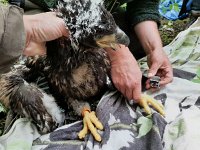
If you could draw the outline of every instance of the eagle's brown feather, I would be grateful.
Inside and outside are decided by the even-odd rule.
[[[61,123],[62,115],[58,110],[57,102],[59,105],[61,100],[63,105],[70,105],[78,115],[81,115],[81,111],[86,107],[90,107],[87,101],[90,100],[97,100],[94,98],[106,85],[110,70],[110,63],[106,52],[100,47],[103,40],[103,46],[109,47],[119,43],[127,45],[129,41],[127,36],[118,28],[111,14],[105,9],[100,1],[80,0],[75,1],[71,0],[65,1],[59,0],[57,12],[59,16],[63,18],[69,31],[70,35],[69,37],[63,37],[54,41],[47,43],[47,55],[36,57],[29,57],[26,62],[27,70],[23,73],[24,70],[20,70],[3,75],[0,81],[2,85],[0,92],[0,96],[2,97],[4,104],[8,105],[11,109],[15,109],[16,113],[27,116],[33,119],[39,127],[41,131],[51,131],[56,127],[56,123]],[[52,96],[48,97],[47,94],[36,86],[31,84],[39,75],[43,75],[48,82],[51,92],[65,98],[64,100],[59,98],[55,101]],[[112,36],[112,40],[105,41],[105,35],[106,37]],[[6,94],[2,93],[6,90]]]

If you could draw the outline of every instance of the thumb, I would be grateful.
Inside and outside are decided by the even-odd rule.
[[[25,48],[23,52],[24,55],[28,56],[43,55],[46,53],[46,49],[45,42],[41,42],[41,43],[31,41],[30,43],[29,41],[29,43]]]
[[[155,76],[159,68],[159,64],[155,63],[153,63],[150,67],[148,73],[148,78]]]

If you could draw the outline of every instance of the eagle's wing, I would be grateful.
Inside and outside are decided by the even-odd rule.
[[[44,133],[51,131],[59,124],[61,124],[63,119],[61,118],[63,117],[53,97],[48,95],[43,91],[36,86],[37,85],[27,83],[23,78],[23,76],[19,70],[17,71],[12,71],[6,74],[3,74],[0,79],[0,99],[3,104],[10,109],[15,113],[20,115],[20,116],[29,118],[33,120],[34,121],[41,132]]]

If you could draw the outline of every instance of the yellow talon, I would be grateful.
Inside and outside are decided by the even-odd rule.
[[[163,116],[165,116],[164,108],[163,105],[158,102],[154,99],[148,95],[143,94],[139,102],[139,105],[142,106],[147,114],[151,114],[151,110],[149,106],[150,105],[151,105]]]
[[[84,126],[82,130],[80,131],[78,135],[80,139],[83,139],[86,135],[88,132],[89,129],[90,131],[94,137],[96,141],[100,142],[101,141],[101,137],[98,133],[97,130],[96,128],[97,128],[101,130],[103,130],[103,126],[101,122],[98,119],[95,114],[95,112],[90,112],[90,110],[88,109],[83,109],[82,114],[84,118],[83,119],[83,126]],[[95,129],[95,125],[96,127]]]
[[[83,119],[83,128],[79,133],[78,135],[79,139],[83,139],[86,135],[88,133],[88,129],[85,119]]]

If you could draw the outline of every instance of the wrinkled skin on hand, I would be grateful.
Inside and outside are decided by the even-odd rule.
[[[64,36],[68,36],[69,33],[68,32],[65,26],[63,19],[57,17],[55,13],[56,12],[45,12],[47,13],[42,13],[34,15],[25,15],[23,16],[24,24],[26,35],[26,44],[23,53],[28,56],[41,55],[45,54],[46,52],[46,46],[45,48],[46,41],[50,41],[58,38]]]
[[[108,54],[111,61],[111,74],[112,80],[116,88],[129,100],[133,99],[134,101],[138,102],[141,106],[145,108],[145,111],[149,114],[150,112],[147,106],[151,105],[157,109],[161,114],[165,114],[161,110],[162,106],[157,105],[157,102],[149,98],[145,97],[141,94],[141,82],[142,74],[138,65],[135,59],[127,47],[120,45],[122,47],[114,51],[107,49]],[[133,30],[134,30],[141,44],[145,51],[148,56],[148,61],[149,69],[148,78],[152,77],[156,75],[161,78],[160,83],[159,83],[161,87],[171,82],[173,77],[172,68],[167,56],[164,52],[162,48],[162,42],[158,31],[157,22],[148,20],[150,21],[143,21],[134,26]],[[150,90],[150,79],[148,79],[146,83],[146,88]]]
[[[123,45],[120,45],[120,49],[118,49],[115,51],[111,50],[107,50],[109,57],[111,61],[111,74],[112,80],[116,88],[126,97],[130,100],[133,99],[136,101],[139,101],[141,94],[141,84],[142,74],[138,65],[137,62],[128,48]]]
[[[141,106],[142,106],[147,114],[151,114],[151,111],[149,105],[152,105],[160,114],[164,116],[164,107],[159,103],[155,100],[149,96],[141,94],[141,90],[142,74],[138,65],[136,61],[131,53],[128,49],[128,48],[122,45],[119,46],[121,46],[119,50],[114,51],[107,49],[106,49],[110,58],[111,62],[111,74],[112,80],[116,88],[129,100],[133,100],[139,104]],[[155,68],[159,68],[161,69],[157,71],[165,71],[169,70],[167,76],[169,76],[171,80],[172,77],[169,62],[167,58],[164,54],[162,55],[158,53],[152,53],[151,57],[150,61],[151,60],[155,61],[152,66],[152,67],[156,66]],[[155,73],[153,72],[155,75],[157,70],[152,70],[155,69],[150,67],[151,71],[155,71]],[[147,82],[147,87],[150,88],[149,81],[148,79]],[[169,82],[167,79],[167,82],[161,82],[161,86],[164,84]],[[157,57],[161,55],[163,60],[160,60],[161,57]],[[154,57],[156,57],[156,61],[155,59]]]
[[[139,23],[134,27],[134,31],[135,31],[138,38],[141,43],[141,44],[147,55],[148,61],[149,70],[148,77],[149,78],[156,75],[157,77],[158,75],[161,79],[160,83],[161,87],[171,82],[173,78],[172,68],[168,58],[163,49],[162,43],[158,29],[157,23],[154,21],[148,20]],[[150,88],[149,79],[146,83],[146,88],[148,89]]]

